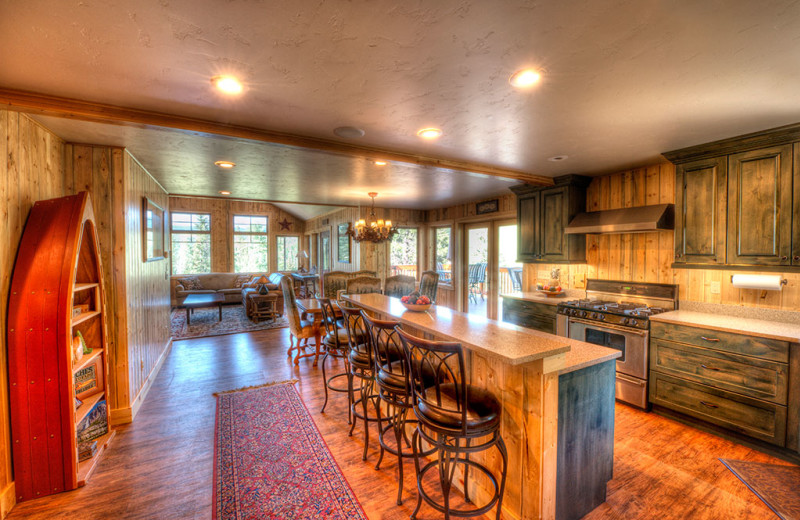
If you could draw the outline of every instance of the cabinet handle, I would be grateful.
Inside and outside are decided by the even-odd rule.
[[[715,371],[720,371],[720,369],[715,367],[710,367],[704,364],[700,365],[703,369]]]
[[[702,339],[706,341],[713,342],[719,342],[720,340],[716,338],[708,338],[704,336],[701,336]]]
[[[795,255],[793,259],[796,261],[800,261],[800,255]]]
[[[708,403],[704,401],[700,401],[700,405],[701,404],[709,408],[713,408],[714,409],[718,408],[718,406],[711,403]]]
[[[680,253],[676,253],[675,256],[677,258],[681,258],[682,255]]]
[[[786,261],[788,258],[788,256],[785,255],[780,258],[784,261]]]

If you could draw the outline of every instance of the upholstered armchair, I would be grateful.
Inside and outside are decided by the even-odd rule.
[[[435,304],[438,290],[439,274],[435,271],[425,271],[421,274],[419,290],[420,294],[428,297]]]
[[[391,297],[395,297],[399,298],[409,294],[414,291],[415,279],[413,276],[405,275],[400,275],[390,276],[385,279],[384,288],[384,294]]]
[[[294,350],[298,350],[298,356],[295,357],[294,364],[299,364],[299,349],[306,347],[309,338],[313,338],[319,335],[319,325],[312,320],[302,320],[297,305],[295,296],[293,279],[289,276],[283,275],[280,280],[280,285],[282,290],[284,302],[284,309],[288,319],[290,331],[290,346],[287,352],[287,356],[291,356]],[[294,338],[297,338],[297,346],[294,345]],[[305,345],[301,347],[301,342],[305,342]]]
[[[381,291],[381,279],[376,277],[364,276],[348,279],[346,286],[346,294],[353,294],[380,293]]]
[[[324,298],[337,299],[338,292],[346,288],[347,280],[351,278],[353,274],[341,271],[331,271],[323,275],[323,294]]]

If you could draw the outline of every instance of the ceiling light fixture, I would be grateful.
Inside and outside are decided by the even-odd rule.
[[[214,164],[219,167],[225,169],[230,169],[234,167],[236,164],[230,161],[219,160],[221,161],[216,161]]]
[[[374,200],[378,193],[376,192],[371,192],[367,194],[372,200],[372,204],[368,218],[370,220],[360,219],[348,226],[347,235],[351,236],[355,242],[367,241],[375,243],[383,242],[391,239],[397,232],[397,228],[393,227],[391,220],[377,219],[375,213]]]
[[[231,192],[229,191],[219,191],[219,194],[224,195],[231,195]]]
[[[427,128],[423,128],[416,133],[420,137],[424,139],[431,140],[441,137],[443,133],[441,129],[431,127]]]
[[[219,90],[227,94],[238,94],[242,92],[243,88],[242,84],[236,77],[228,75],[219,75],[211,78],[211,83]]]
[[[388,163],[385,161],[381,160],[378,160],[374,161],[374,164],[378,166],[384,166]]]
[[[568,155],[559,155],[548,158],[547,160],[553,162],[559,162],[568,159]]]
[[[514,87],[523,89],[532,87],[541,80],[541,73],[533,69],[522,69],[511,75],[508,82]]]

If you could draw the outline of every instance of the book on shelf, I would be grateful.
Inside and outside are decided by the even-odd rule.
[[[76,432],[78,444],[85,443],[104,435],[109,431],[108,427],[107,408],[105,399],[100,399],[92,408],[85,417],[81,420],[76,429]]]

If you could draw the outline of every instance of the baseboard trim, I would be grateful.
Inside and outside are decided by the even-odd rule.
[[[15,482],[11,481],[0,494],[0,518],[5,518],[11,511],[16,504],[15,487]]]
[[[170,338],[158,360],[148,375],[142,387],[129,407],[119,408],[111,411],[111,424],[114,426],[133,422],[151,387],[172,348],[173,342],[172,338]]]

